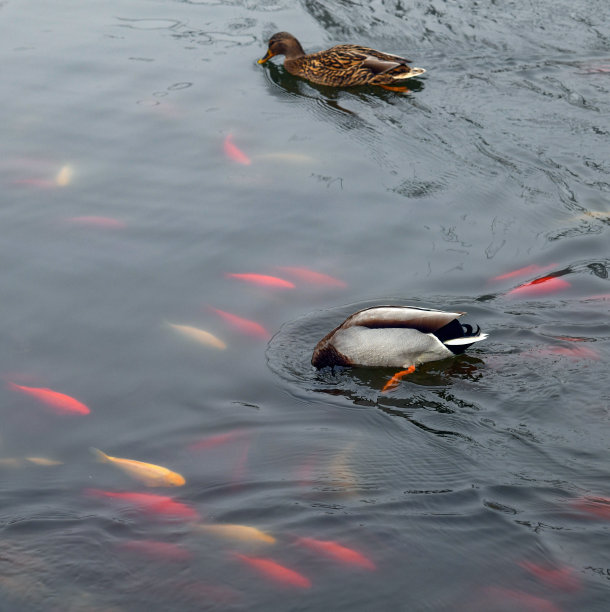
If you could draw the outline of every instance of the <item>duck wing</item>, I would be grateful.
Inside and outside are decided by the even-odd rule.
[[[354,326],[360,326],[370,328],[408,328],[415,329],[423,333],[433,333],[447,325],[465,313],[461,312],[450,312],[412,307],[390,306],[382,306],[364,309],[348,317],[340,327],[344,328]]]

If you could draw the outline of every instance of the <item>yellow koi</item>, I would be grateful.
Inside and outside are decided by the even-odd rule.
[[[205,345],[214,347],[220,349],[226,349],[227,345],[221,340],[209,332],[192,326],[169,323],[170,326],[184,336]]]
[[[134,478],[151,487],[164,486],[181,486],[185,484],[185,480],[183,476],[164,467],[140,461],[110,456],[96,448],[89,449],[99,461],[112,463]]]
[[[236,524],[199,524],[196,528],[200,531],[208,532],[218,536],[249,542],[262,542],[271,544],[276,542],[275,538],[269,534],[262,531],[254,527]]]
[[[25,457],[26,461],[37,465],[46,466],[53,466],[62,465],[63,462],[44,457],[28,456],[30,457]]]
[[[64,187],[70,184],[73,174],[73,169],[71,165],[64,165],[57,174],[55,178],[55,183],[57,186]]]

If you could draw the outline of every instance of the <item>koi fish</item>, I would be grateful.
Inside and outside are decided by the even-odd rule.
[[[276,538],[254,527],[245,525],[233,524],[199,524],[196,529],[199,531],[207,532],[217,536],[247,542],[261,542],[271,544],[276,543]]]
[[[237,430],[209,436],[199,441],[192,443],[188,448],[195,451],[212,449],[216,447],[236,440],[244,436],[244,432],[240,430]]]
[[[171,327],[182,335],[195,341],[202,344],[223,350],[227,347],[226,343],[209,332],[192,326],[169,323],[170,327]]]
[[[493,596],[494,600],[500,598],[504,600],[514,601],[518,607],[519,612],[562,612],[562,609],[557,606],[547,599],[535,596],[525,592],[497,587],[487,587],[485,590],[488,595]]]
[[[173,543],[154,540],[129,540],[118,544],[119,548],[125,551],[132,552],[156,559],[167,561],[178,562],[190,560],[193,555],[188,549]]]
[[[269,332],[264,327],[258,323],[238,316],[219,309],[213,308],[210,309],[217,314],[229,324],[241,332],[247,335],[268,340],[271,336]]]
[[[391,390],[398,386],[399,382],[407,375],[412,374],[415,370],[415,366],[411,365],[406,370],[400,371],[395,374],[388,380],[384,386],[381,391],[383,393]]]
[[[593,497],[585,496],[572,501],[571,504],[577,509],[600,518],[606,519],[610,519],[610,497]]]
[[[552,347],[543,348],[535,352],[540,355],[558,355],[568,357],[574,359],[583,359],[600,360],[601,356],[599,352],[590,348],[582,346],[565,347],[559,346]]]
[[[191,507],[183,503],[175,501],[172,497],[146,493],[130,492],[116,492],[97,489],[86,489],[85,494],[92,497],[113,499],[121,501],[135,507],[146,514],[167,518],[186,520],[197,520],[200,518],[198,512]]]
[[[545,276],[519,286],[508,291],[506,295],[511,296],[538,296],[557,292],[571,287],[571,284],[567,281],[559,277],[553,276]]]
[[[90,450],[97,459],[101,462],[105,462],[114,464],[126,473],[150,487],[169,486],[181,486],[185,484],[185,480],[183,476],[164,467],[149,463],[128,459],[110,456],[98,449],[92,447]]]
[[[300,573],[286,567],[269,558],[253,557],[235,553],[235,557],[241,560],[258,571],[267,578],[281,584],[302,588],[311,588],[311,583],[310,579]]]
[[[75,226],[87,226],[111,229],[124,229],[127,225],[122,221],[111,217],[97,216],[90,215],[92,216],[80,216],[70,217],[66,219],[66,222]]]
[[[531,574],[541,581],[549,586],[565,591],[575,591],[581,589],[581,584],[572,568],[565,566],[560,567],[544,566],[527,561],[523,561],[518,564],[525,569]]]
[[[328,557],[346,564],[360,567],[369,570],[375,570],[376,566],[371,560],[361,553],[331,540],[319,540],[307,537],[297,538],[297,543],[322,554]]]
[[[25,457],[25,460],[36,465],[45,466],[54,466],[63,465],[63,462],[56,460],[44,457],[28,456],[30,457]]]
[[[268,275],[245,273],[228,273],[224,275],[228,278],[232,278],[244,281],[250,283],[262,286],[285,289],[290,289],[295,288],[295,284],[291,282],[278,277]]]
[[[9,382],[8,387],[13,390],[22,392],[33,397],[41,403],[48,407],[57,414],[81,414],[85,415],[90,413],[90,409],[83,403],[68,395],[46,388],[29,387]]]
[[[522,276],[531,276],[535,274],[540,274],[545,271],[547,271],[557,266],[557,264],[550,264],[545,266],[541,266],[534,264],[497,276],[494,277],[490,280],[494,281],[498,281],[505,280]]]
[[[332,287],[343,288],[347,287],[347,283],[331,276],[302,267],[278,266],[278,269],[287,274],[292,276],[301,281],[309,284]]]
[[[230,134],[225,137],[224,143],[224,151],[228,158],[237,163],[244,165],[251,165],[251,159],[234,144],[232,139],[232,135]]]
[[[55,178],[55,183],[57,186],[64,187],[69,185],[71,181],[73,174],[73,169],[71,165],[67,164],[62,167],[57,174]]]

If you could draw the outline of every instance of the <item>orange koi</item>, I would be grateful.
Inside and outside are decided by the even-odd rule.
[[[190,560],[193,555],[188,549],[173,543],[154,540],[129,540],[118,544],[119,548],[125,551],[132,552],[148,557],[166,561],[178,562]]]
[[[541,266],[534,264],[491,278],[492,281],[499,281],[513,278],[523,276],[530,276],[534,274],[540,274],[553,268],[558,264],[550,264],[545,266]]]
[[[606,519],[610,519],[610,497],[593,497],[585,496],[572,501],[571,504],[577,509],[600,518]]]
[[[127,225],[122,221],[111,217],[97,216],[91,215],[89,216],[80,216],[70,217],[66,219],[66,222],[75,226],[87,226],[111,229],[124,229]]]
[[[216,447],[236,440],[244,436],[244,432],[240,430],[236,430],[220,434],[209,436],[197,442],[192,443],[188,448],[195,451],[212,449]]]
[[[278,269],[292,276],[301,281],[309,284],[332,287],[343,288],[347,287],[347,283],[339,279],[333,277],[329,275],[311,270],[305,267],[299,267],[279,266]]]
[[[10,389],[24,393],[33,397],[57,414],[89,414],[90,410],[85,404],[68,395],[46,388],[29,387],[9,382],[8,385]]]
[[[232,326],[241,332],[247,335],[268,340],[271,336],[269,332],[263,326],[258,323],[238,316],[216,308],[211,308],[211,310],[217,314]]]
[[[571,287],[571,284],[567,281],[559,277],[553,276],[545,276],[519,286],[508,291],[506,295],[515,296],[515,295],[526,296],[538,296],[557,292]]]
[[[567,566],[555,567],[544,566],[527,561],[523,561],[518,564],[525,569],[531,574],[541,581],[549,586],[565,591],[575,591],[581,589],[581,584],[573,569]]]
[[[295,288],[295,284],[291,282],[278,277],[267,275],[248,273],[228,273],[224,275],[228,278],[232,278],[244,281],[250,283],[262,286],[285,289],[291,289]]]
[[[148,515],[156,515],[160,517],[185,520],[198,520],[200,517],[196,510],[189,506],[183,503],[175,501],[172,497],[153,494],[134,492],[116,492],[97,489],[86,489],[85,494],[92,497],[116,499],[128,503]]]
[[[391,390],[395,388],[404,377],[414,372],[416,367],[412,365],[407,368],[406,370],[400,371],[393,375],[390,380],[388,380],[384,386],[381,391],[383,393]]]
[[[310,579],[298,572],[284,566],[269,558],[253,557],[237,553],[235,553],[235,557],[254,568],[266,577],[278,583],[301,588],[311,588],[311,583]]]
[[[251,159],[234,144],[232,139],[232,135],[230,134],[225,137],[224,143],[224,151],[228,158],[229,158],[237,163],[244,165],[251,165]]]
[[[349,548],[331,540],[319,540],[306,537],[298,538],[297,543],[307,547],[328,557],[346,564],[360,567],[369,570],[375,570],[376,566],[371,560],[361,553],[353,549]]]
[[[487,593],[495,598],[501,598],[505,600],[514,601],[518,607],[514,608],[522,612],[562,612],[562,609],[557,606],[547,599],[535,596],[525,592],[497,587],[489,587],[485,589]]]

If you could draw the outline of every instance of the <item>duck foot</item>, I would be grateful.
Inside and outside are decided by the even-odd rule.
[[[381,391],[383,393],[391,390],[397,387],[402,378],[414,372],[416,367],[412,365],[407,368],[406,370],[400,371],[393,375],[390,380],[386,383]]]
[[[406,93],[410,92],[410,90],[405,86],[396,86],[382,85],[378,85],[382,88],[391,91]]]

